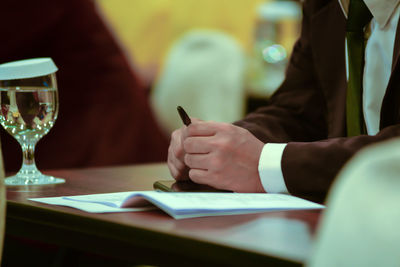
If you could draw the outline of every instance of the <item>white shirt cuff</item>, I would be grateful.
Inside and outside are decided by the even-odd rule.
[[[275,143],[268,143],[264,145],[261,153],[259,161],[258,169],[262,185],[265,191],[269,193],[288,193],[286,185],[284,181],[281,165],[282,155],[285,148],[287,144]]]

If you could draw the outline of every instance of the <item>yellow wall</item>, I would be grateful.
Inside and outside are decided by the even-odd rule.
[[[133,57],[133,60],[141,70],[150,70],[160,65],[172,42],[178,38],[187,31],[194,28],[211,28],[225,31],[236,37],[247,51],[250,51],[252,43],[253,31],[253,27],[255,20],[257,5],[266,0],[97,0],[105,15],[111,25],[116,31],[124,45]]]

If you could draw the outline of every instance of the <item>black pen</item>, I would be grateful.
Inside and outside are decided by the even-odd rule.
[[[189,126],[191,124],[191,120],[190,118],[185,111],[181,106],[177,106],[177,110],[181,118],[183,123],[185,124],[183,125]]]

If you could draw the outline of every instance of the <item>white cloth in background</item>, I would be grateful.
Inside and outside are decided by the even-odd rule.
[[[383,266],[387,267],[400,266],[400,233],[399,229],[400,219],[400,139],[394,139],[363,150],[352,159],[341,172],[328,197],[325,211],[317,233],[314,252],[308,264],[309,267],[357,266],[370,267]]]
[[[199,118],[206,121],[231,122],[238,120],[244,116],[245,108],[244,80],[245,62],[245,56],[243,50],[235,39],[229,35],[221,32],[208,30],[193,30],[185,35],[174,44],[167,57],[160,75],[153,89],[151,99],[153,108],[160,123],[166,132],[169,133],[183,126],[176,109],[177,105],[182,106],[188,112],[189,116]]]

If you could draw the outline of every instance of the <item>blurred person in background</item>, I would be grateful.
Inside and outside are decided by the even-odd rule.
[[[60,70],[56,74],[58,83],[60,107],[58,118],[52,130],[38,143],[36,160],[39,169],[62,168],[69,168],[162,161],[166,160],[168,138],[162,133],[155,120],[149,104],[147,92],[122,51],[119,44],[99,14],[95,3],[90,0],[65,0],[57,1],[43,0],[37,1],[15,0],[5,0],[0,2],[1,15],[0,20],[0,34],[2,41],[0,45],[0,63],[23,59],[41,57],[51,57]],[[6,171],[16,171],[20,168],[22,156],[16,141],[2,129],[1,136]]]
[[[117,41],[99,13],[93,0],[61,0],[57,1],[45,0],[32,1],[24,0],[1,0],[0,35],[2,41],[0,45],[0,63],[23,59],[42,57],[51,57],[59,69],[56,74],[58,85],[60,107],[58,117],[52,130],[38,143],[36,160],[38,168],[42,170],[54,168],[77,168],[93,166],[140,163],[144,162],[165,161],[167,155],[168,139],[162,132],[156,122],[149,104],[148,94],[138,77],[127,60]],[[27,240],[21,240],[7,235],[3,264],[7,266],[52,266],[64,264],[67,266],[110,265],[119,263],[104,258],[90,255],[83,255],[75,251],[70,251],[47,244],[43,244]],[[17,142],[2,128],[1,133],[2,148],[6,171],[11,172],[16,171],[20,168],[22,156]],[[20,251],[24,251],[24,257],[20,257]]]

